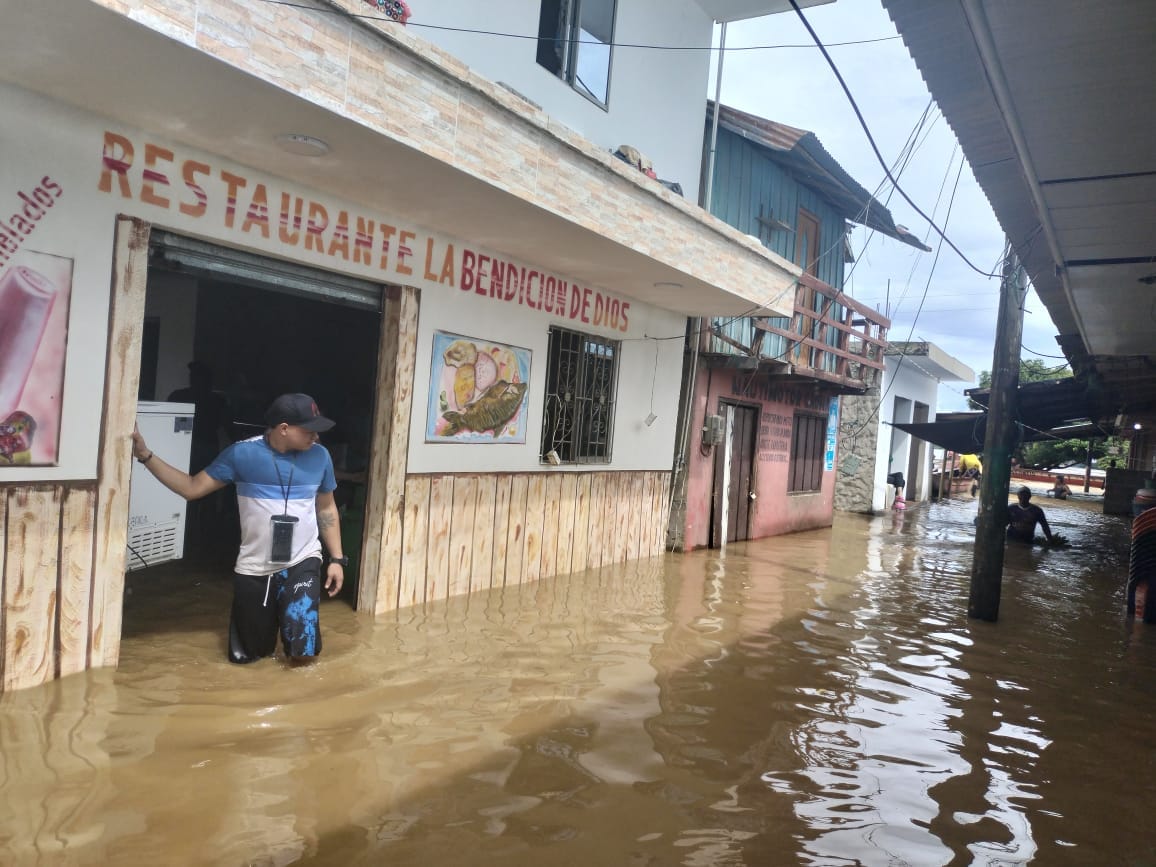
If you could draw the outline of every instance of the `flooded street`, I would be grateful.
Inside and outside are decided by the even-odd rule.
[[[1133,629],[1123,618],[1128,549],[1128,521],[1099,515],[1099,501],[1059,503],[1040,498],[1052,525],[1073,543],[1064,550],[1009,548],[999,624],[966,618],[975,502],[944,503],[872,518],[837,514],[835,528],[665,558],[480,594],[373,622],[335,601],[322,606],[324,654],[315,666],[290,670],[280,659],[233,667],[223,658],[230,586],[226,578],[159,569],[132,575],[120,669],[81,675],[0,698],[0,863],[22,864],[648,865],[1152,864],[1150,806],[1156,793],[1151,736],[1156,708],[1156,627]]]

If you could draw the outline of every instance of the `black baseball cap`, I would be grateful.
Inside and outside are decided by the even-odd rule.
[[[265,423],[271,428],[283,423],[298,426],[313,432],[324,432],[334,427],[335,422],[321,415],[316,402],[308,395],[300,393],[282,394],[273,402],[265,414]]]

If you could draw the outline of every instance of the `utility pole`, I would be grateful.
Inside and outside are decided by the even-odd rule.
[[[992,381],[985,434],[979,510],[974,549],[968,613],[970,617],[995,622],[998,618],[1001,589],[1012,450],[1016,440],[1016,414],[1026,278],[1017,258],[1009,243],[1005,249],[992,371]]]

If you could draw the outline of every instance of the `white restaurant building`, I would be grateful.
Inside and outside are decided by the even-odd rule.
[[[769,12],[783,4],[696,0],[629,0],[571,5],[525,0],[496,4],[415,1],[409,27],[388,20],[367,0],[309,0],[293,5],[243,0],[0,0],[0,337],[15,321],[24,342],[8,341],[0,371],[0,538],[3,542],[0,666],[3,689],[25,687],[119,660],[131,472],[130,436],[140,399],[160,398],[183,384],[189,360],[210,360],[241,421],[259,422],[259,409],[280,391],[308,391],[337,422],[334,455],[358,494],[357,576],[346,602],[377,616],[403,606],[662,553],[666,522],[688,316],[739,315],[758,307],[789,316],[799,269],[697,207],[709,51],[643,52],[609,43],[709,46],[713,20]],[[565,8],[585,10],[583,58],[551,56]],[[635,146],[684,191],[684,198],[611,154],[621,143]],[[420,30],[419,22],[542,37],[485,43],[459,31]],[[577,72],[600,68],[606,80],[583,82]]]

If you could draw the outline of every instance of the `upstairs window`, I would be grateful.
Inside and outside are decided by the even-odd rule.
[[[616,4],[616,0],[541,0],[537,62],[603,108],[608,105],[608,95]]]
[[[541,456],[544,461],[566,463],[610,463],[615,401],[618,342],[559,328],[551,328],[549,334]],[[557,455],[556,461],[550,457],[551,451]]]

